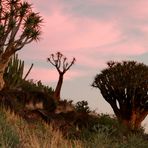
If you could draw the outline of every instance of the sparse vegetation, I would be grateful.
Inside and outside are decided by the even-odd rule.
[[[116,134],[110,131],[108,124],[112,125],[114,119],[111,118],[107,115],[100,115],[98,122],[98,124],[102,125],[102,127],[96,131],[94,132],[90,131],[87,129],[73,133],[70,133],[74,135],[68,135],[71,137],[65,137],[60,130],[60,129],[55,130],[53,125],[49,125],[40,120],[38,120],[34,123],[25,121],[24,119],[13,113],[8,110],[7,111],[3,108],[0,108],[0,146],[4,148],[9,147],[16,148],[14,147],[36,148],[43,148],[41,147],[47,148],[51,147],[52,148],[73,148],[71,147],[80,148],[87,148],[102,147],[106,148],[111,147],[117,148],[122,147],[147,148],[148,144],[148,135],[147,135],[143,133],[140,134],[136,133],[134,134],[132,133],[128,135],[123,135],[123,134],[119,129]],[[116,127],[111,127],[115,130],[117,130]],[[116,124],[118,124],[117,121]],[[109,122],[110,119],[110,124]]]

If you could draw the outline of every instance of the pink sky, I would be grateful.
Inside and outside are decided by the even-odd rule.
[[[35,65],[30,77],[36,80],[42,80],[46,84],[50,84],[54,87],[57,81],[58,75],[54,68],[47,63],[47,58],[49,54],[59,51],[68,57],[68,59],[76,58],[76,64],[66,73],[63,88],[63,98],[69,98],[78,100],[87,99],[94,108],[98,108],[99,104],[106,104],[103,99],[97,99],[101,97],[98,90],[95,90],[90,87],[94,77],[100,70],[104,68],[108,60],[127,60],[125,59],[136,60],[148,64],[146,57],[148,53],[148,1],[146,0],[84,0],[27,0],[32,3],[35,11],[40,12],[40,15],[43,16],[44,22],[42,28],[42,34],[40,42],[31,44],[25,47],[25,49],[20,52],[20,56],[24,59],[27,67],[33,62]],[[97,110],[105,112],[111,112],[111,108],[108,106],[105,108],[101,107]],[[83,87],[82,91],[78,90]]]
[[[76,57],[77,61],[76,64],[77,66],[69,71],[69,73],[76,73],[74,74],[70,74],[64,79],[72,79],[79,76],[79,72],[81,77],[83,73],[86,77],[86,75],[83,69],[79,69],[78,66],[87,67],[93,71],[97,68],[103,68],[108,60],[113,59],[117,60],[124,59],[129,56],[140,56],[147,53],[148,49],[147,47],[148,31],[148,23],[147,19],[148,15],[148,9],[146,9],[148,5],[147,0],[142,0],[138,1],[132,0],[117,0],[119,1],[111,0],[84,0],[86,1],[72,0],[69,1],[65,0],[27,0],[32,3],[35,11],[40,12],[44,20],[42,28],[43,35],[42,33],[41,39],[39,43],[33,43],[25,48],[28,48],[22,52],[25,59],[35,60],[34,62],[38,60],[45,61],[44,69],[44,73],[49,72],[47,66],[46,59],[50,53],[53,53],[57,51],[60,51],[68,57]],[[36,65],[35,71],[43,71],[42,66]],[[56,81],[55,77],[50,78],[50,81]],[[37,52],[36,56],[29,56],[35,52]],[[36,79],[40,78],[41,79],[40,75],[35,75]],[[45,77],[43,81],[46,81]]]

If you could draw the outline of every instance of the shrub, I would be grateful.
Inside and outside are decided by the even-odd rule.
[[[141,135],[137,134],[131,134],[126,137],[128,138],[126,138],[122,141],[123,142],[118,145],[122,148],[147,148],[148,146],[148,141],[146,140],[144,140],[144,139]]]
[[[83,100],[84,101],[80,101],[76,103],[75,108],[77,112],[84,113],[89,113],[90,111],[90,109],[88,105],[88,102]]]

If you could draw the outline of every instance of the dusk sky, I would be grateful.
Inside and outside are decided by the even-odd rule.
[[[27,69],[33,63],[35,64],[29,77],[35,80],[40,80],[45,84],[55,88],[58,78],[58,74],[54,67],[53,67],[47,62],[47,58],[51,53],[62,52],[70,60],[74,57],[76,58],[76,62],[66,74],[65,77],[62,89],[62,99],[73,99],[75,102],[81,100],[87,100],[90,106],[98,112],[109,113],[113,113],[111,108],[104,100],[100,94],[98,89],[93,88],[90,86],[93,81],[95,75],[101,70],[106,67],[106,62],[110,60],[116,60],[120,61],[125,60],[134,60],[148,64],[148,9],[148,0],[27,0],[33,4],[34,11],[39,12],[45,21],[42,25],[42,35],[39,42],[35,42],[28,45],[21,51],[19,53],[20,57],[24,60]]]

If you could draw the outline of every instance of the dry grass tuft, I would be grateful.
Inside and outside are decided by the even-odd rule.
[[[47,124],[43,122],[38,122],[35,124],[29,124],[20,117],[17,115],[8,110],[2,109],[2,111],[6,116],[6,121],[11,125],[13,125],[14,130],[15,130],[19,137],[19,143],[18,147],[25,148],[82,148],[83,146],[81,141],[77,140],[68,140],[63,137],[62,133],[58,130],[54,131],[52,126]]]

